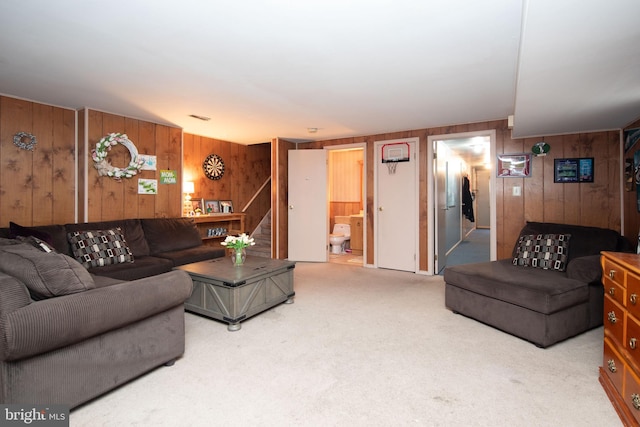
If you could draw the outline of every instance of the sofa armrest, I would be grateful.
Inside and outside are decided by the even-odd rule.
[[[585,283],[600,282],[602,277],[602,271],[600,263],[600,255],[589,255],[575,258],[568,264],[566,272],[568,278],[578,280]]]
[[[184,271],[172,271],[167,273],[59,297],[52,298],[35,302],[5,315],[0,320],[0,360],[15,360],[57,349],[112,330],[117,329],[162,312],[181,304],[192,294],[192,280]]]
[[[18,279],[5,273],[0,272],[0,319],[10,313],[23,307],[27,306],[32,303],[32,301],[28,289],[25,284]]]

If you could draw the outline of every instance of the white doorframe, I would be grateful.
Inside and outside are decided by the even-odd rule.
[[[335,150],[339,150],[359,148],[363,149],[363,174],[362,178],[363,188],[363,228],[363,266],[367,266],[367,226],[367,203],[366,199],[367,195],[367,182],[366,178],[367,164],[367,143],[354,143],[352,144],[348,144],[325,146],[323,148],[328,151]],[[328,154],[326,158],[329,158]]]
[[[496,186],[495,165],[494,160],[496,157],[496,133],[495,129],[481,131],[435,135],[428,136],[427,151],[427,183],[428,193],[427,197],[428,241],[428,267],[427,274],[432,275],[437,274],[434,270],[434,254],[435,246],[434,242],[435,224],[435,178],[433,172],[433,163],[434,159],[433,146],[434,141],[443,140],[470,138],[476,136],[489,136],[490,140],[490,155],[492,160],[490,178],[490,260],[497,260],[496,199],[495,190]]]

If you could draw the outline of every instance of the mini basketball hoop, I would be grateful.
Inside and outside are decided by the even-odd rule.
[[[406,162],[410,161],[410,148],[409,143],[405,142],[400,142],[398,143],[384,144],[381,149],[382,151],[381,161],[387,165],[388,171],[390,175],[395,174],[398,162]]]
[[[394,175],[396,171],[397,161],[387,161],[389,162],[385,162],[388,169],[388,173],[392,175],[393,173]]]

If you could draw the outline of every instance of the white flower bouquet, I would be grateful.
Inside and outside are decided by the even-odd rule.
[[[242,249],[251,246],[255,245],[254,239],[249,237],[246,233],[242,233],[241,235],[235,236],[230,235],[225,238],[225,240],[220,244],[228,248],[237,249]]]

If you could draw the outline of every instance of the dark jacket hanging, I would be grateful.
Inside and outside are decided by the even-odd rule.
[[[475,222],[474,214],[473,209],[473,199],[470,190],[470,182],[467,176],[463,176],[462,197],[462,212],[465,217],[471,222]]]

